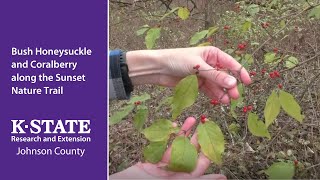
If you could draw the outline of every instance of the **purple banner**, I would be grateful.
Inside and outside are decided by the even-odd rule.
[[[107,116],[107,6],[107,2],[103,0],[88,1],[64,0],[45,1],[41,0],[25,1],[11,0],[13,1],[1,1],[0,6],[1,29],[0,34],[0,100],[1,104],[0,117],[0,146],[1,172],[0,179],[28,179],[39,180],[48,179],[60,180],[69,179],[86,180],[91,179],[98,180],[107,178]]]

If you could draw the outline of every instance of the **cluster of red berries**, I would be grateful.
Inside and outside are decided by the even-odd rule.
[[[262,28],[266,28],[270,26],[271,25],[267,22],[262,22],[264,23],[261,23]]]
[[[239,43],[238,46],[239,51],[240,50],[244,50],[246,48],[247,44],[245,43]]]
[[[232,27],[231,26],[225,25],[224,28],[224,30],[228,30]]]
[[[200,117],[201,123],[205,123],[206,119],[206,116],[205,115],[201,115]]]
[[[252,110],[254,108],[250,105],[246,106],[243,107],[243,112],[246,113]]]
[[[254,71],[252,71],[248,74],[251,76],[255,76],[257,73]]]
[[[278,48],[274,48],[273,51],[274,53],[278,53]]]
[[[198,64],[194,66],[193,69],[198,70],[199,70],[200,66],[199,64]]]
[[[141,103],[141,101],[138,101],[134,102],[134,105],[140,105]]]
[[[275,70],[275,71],[269,73],[270,78],[274,79],[278,77],[280,77],[280,75],[279,71]]]
[[[213,98],[210,102],[210,104],[215,105],[213,106],[218,105],[221,103],[217,100],[215,98],[214,100]]]

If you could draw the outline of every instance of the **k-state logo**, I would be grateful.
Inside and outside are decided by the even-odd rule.
[[[11,134],[26,134],[28,130],[31,134],[37,134],[41,133],[48,134],[90,134],[91,130],[89,126],[90,126],[90,120],[43,120],[33,119],[35,120],[31,120],[30,124],[26,123],[26,120],[11,120],[12,124],[12,130]]]

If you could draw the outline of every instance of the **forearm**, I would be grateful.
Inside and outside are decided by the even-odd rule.
[[[162,55],[161,50],[141,50],[137,51],[130,51],[126,53],[126,60],[128,65],[129,71],[129,76],[133,84],[133,85],[150,84],[159,84],[160,79],[160,75],[163,71],[164,63],[162,60]]]

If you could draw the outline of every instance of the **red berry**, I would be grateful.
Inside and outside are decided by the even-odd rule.
[[[141,103],[141,101],[137,101],[133,103],[136,105],[140,105]]]
[[[263,75],[266,73],[266,69],[262,69],[261,72],[262,76]]]
[[[206,119],[206,116],[205,115],[201,115],[200,118],[201,123],[205,123]]]
[[[243,112],[245,113],[249,110],[248,109],[245,105],[243,108]]]
[[[273,78],[271,79],[275,78],[275,76],[273,72],[270,72],[269,74],[270,78]]]
[[[213,105],[218,105],[219,103],[219,101],[215,99],[213,99],[209,102]]]
[[[251,71],[249,74],[251,75],[249,76],[255,76],[256,74],[256,72],[255,71]]]
[[[238,44],[238,49],[240,50],[244,50],[246,48],[246,44],[245,43],[242,43]]]
[[[269,73],[270,78],[274,79],[274,78],[278,77],[277,76],[275,72],[270,72],[272,73]]]
[[[192,68],[198,70],[200,67],[200,65],[198,64]]]
[[[229,30],[231,27],[227,25],[225,25],[224,28],[224,30]]]
[[[280,77],[280,73],[278,71],[274,71],[274,75],[277,77]]]
[[[297,161],[299,160],[294,160],[294,165],[297,166],[299,162]]]
[[[204,119],[199,120],[202,121],[200,122],[204,124],[206,120]]]
[[[250,105],[248,107],[247,105],[247,110],[250,111],[254,108]]]
[[[274,48],[273,51],[274,53],[278,53],[278,48]]]
[[[278,84],[278,88],[281,89],[283,88],[283,85],[282,84]]]
[[[261,23],[262,28],[267,28],[270,24],[267,22],[263,22],[265,23]]]

